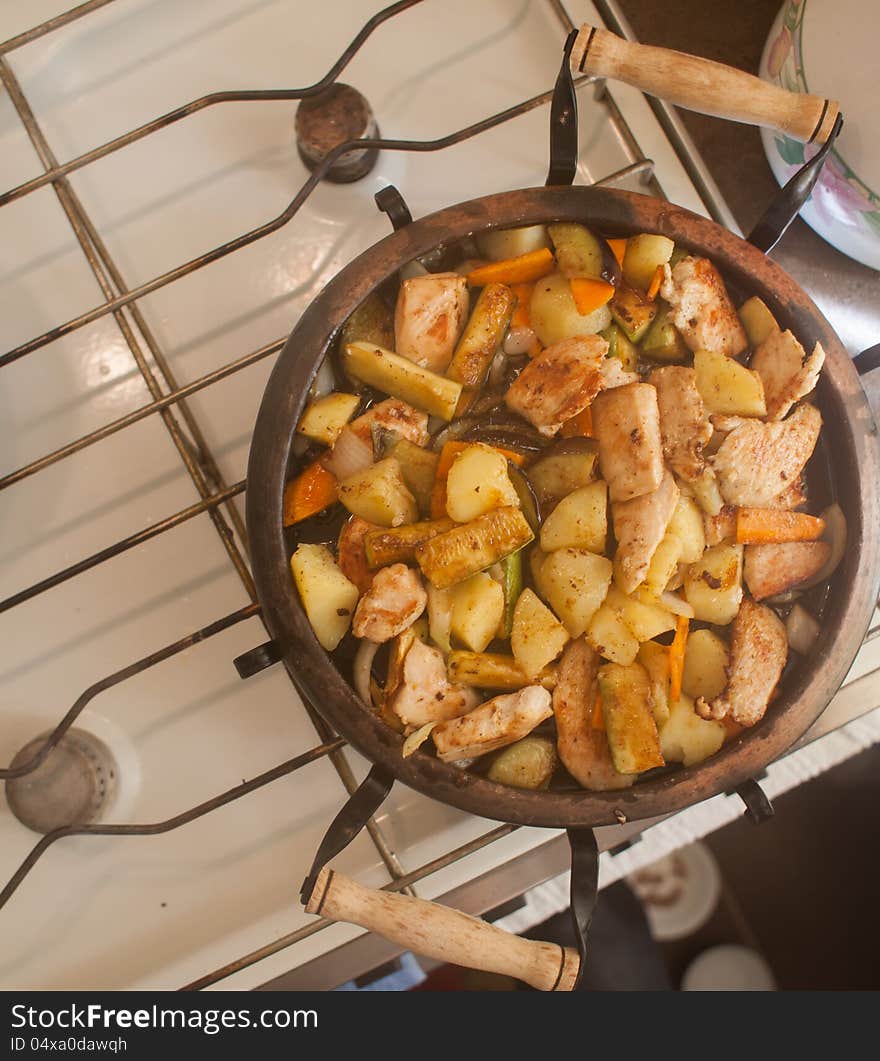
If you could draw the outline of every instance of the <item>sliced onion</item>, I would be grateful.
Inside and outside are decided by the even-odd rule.
[[[335,381],[333,367],[329,358],[325,358],[319,368],[314,380],[309,390],[309,396],[312,401],[330,394],[335,388]]]
[[[660,594],[659,601],[669,611],[676,615],[691,619],[693,619],[695,614],[692,606],[687,602],[672,592],[665,591]]]
[[[369,707],[373,707],[370,685],[371,671],[374,658],[380,646],[378,643],[365,640],[361,640],[355,655],[353,663],[353,682],[355,690],[363,701]]]
[[[509,356],[520,356],[528,354],[537,342],[537,336],[533,329],[526,327],[513,327],[508,330],[503,346],[504,353]]]
[[[800,604],[795,604],[791,610],[786,621],[786,630],[790,647],[802,656],[807,656],[815,644],[820,632],[820,626],[816,619]]]
[[[427,723],[409,735],[405,740],[402,747],[402,757],[405,758],[412,754],[426,741],[434,727],[439,723],[436,721],[432,721]]]
[[[507,359],[503,348],[497,351],[490,365],[487,378],[489,387],[493,390],[498,390],[503,387],[505,374],[507,367]]]
[[[324,462],[325,467],[335,475],[338,480],[343,480],[369,467],[374,461],[372,443],[359,435],[346,425],[341,431],[335,442],[331,452]]]
[[[846,518],[839,505],[835,502],[821,513],[821,517],[825,522],[825,528],[822,538],[832,546],[828,561],[813,578],[799,585],[798,590],[805,590],[830,578],[837,568],[845,554],[847,541],[847,525]]]

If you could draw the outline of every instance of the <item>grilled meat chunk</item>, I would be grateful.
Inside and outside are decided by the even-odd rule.
[[[702,698],[698,699],[696,706],[698,714],[705,718],[723,719],[728,717],[742,726],[752,726],[762,718],[781,675],[787,659],[788,649],[787,635],[784,624],[772,610],[745,597],[733,625],[730,660],[727,670],[728,684],[723,693],[708,703]]]
[[[615,559],[616,577],[621,589],[627,593],[633,592],[645,579],[653,556],[664,536],[679,499],[680,491],[671,474],[666,471],[660,484],[656,490],[625,502],[615,502],[611,505],[614,534],[618,543]]]
[[[821,414],[815,406],[805,404],[798,407],[785,421],[768,423],[753,419],[743,419],[727,436],[712,459],[722,496],[728,504],[750,507],[773,507],[774,500],[797,480],[815,447],[822,424]]]
[[[562,763],[575,780],[586,789],[596,791],[626,788],[633,784],[637,775],[619,773],[613,766],[605,730],[592,726],[592,717],[598,694],[598,670],[601,659],[583,637],[568,643],[559,665],[557,684],[552,695],[552,703],[557,729],[557,748]]]
[[[537,428],[540,433],[547,436],[554,436],[564,423],[586,408],[603,386],[601,367],[608,348],[607,340],[597,335],[566,339],[549,346],[526,366],[507,391],[505,402],[510,410],[522,416]]]
[[[481,702],[477,691],[467,686],[450,683],[447,677],[446,663],[442,651],[415,638],[404,659],[400,672],[400,683],[388,701],[388,706],[406,726],[419,727],[433,721],[443,721],[458,717],[474,709]]]
[[[418,446],[426,445],[429,439],[427,414],[396,398],[389,398],[372,406],[363,414],[348,425],[348,430],[352,431],[365,442],[372,442],[372,432],[374,427],[390,431]]]
[[[814,541],[747,545],[745,549],[744,579],[754,600],[759,601],[786,591],[811,578],[820,571],[830,557],[831,545],[825,541]]]
[[[449,762],[478,757],[519,740],[552,715],[551,694],[541,686],[528,686],[516,692],[495,697],[461,717],[440,723],[431,734],[440,760]]]
[[[609,495],[612,501],[626,501],[657,489],[664,474],[657,390],[647,383],[632,383],[601,394],[592,405],[593,429],[598,443],[601,472],[609,487]]]
[[[666,366],[652,370],[648,381],[656,388],[660,419],[660,426],[664,458],[673,472],[687,482],[692,482],[701,475],[705,467],[703,450],[713,433],[702,398],[696,386],[694,369],[680,366]]]
[[[376,571],[370,589],[361,597],[355,612],[352,629],[355,636],[379,643],[389,641],[411,625],[423,612],[427,603],[427,595],[419,575],[401,562]]]
[[[692,351],[702,349],[734,357],[748,348],[748,341],[745,331],[720,275],[714,265],[706,258],[684,257],[672,269],[668,264],[664,266],[664,279],[661,286],[661,294],[671,307],[671,320]]]
[[[421,366],[441,374],[445,372],[451,361],[455,346],[466,322],[469,308],[469,297],[466,278],[457,273],[437,273],[406,279],[401,285],[395,309],[395,352]]]
[[[811,393],[815,387],[825,359],[824,349],[817,342],[809,357],[791,331],[773,331],[757,348],[752,358],[750,367],[761,377],[764,389],[768,421],[783,420],[795,402]]]

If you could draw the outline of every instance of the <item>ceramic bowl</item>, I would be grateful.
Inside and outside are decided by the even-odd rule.
[[[845,254],[873,268],[880,269],[880,122],[876,102],[877,72],[876,41],[880,27],[880,6],[876,0],[786,0],[771,30],[761,61],[760,76],[789,90],[827,96],[839,100],[845,124],[837,145],[825,165],[813,195],[800,213],[806,222],[822,237]],[[762,138],[769,163],[779,183],[783,185],[818,148],[814,145],[805,145],[778,132],[762,129]]]

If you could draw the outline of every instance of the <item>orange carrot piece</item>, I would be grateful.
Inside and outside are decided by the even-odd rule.
[[[321,464],[320,460],[315,460],[298,477],[286,484],[283,502],[283,526],[290,526],[322,511],[337,500],[337,478]]]
[[[531,328],[530,303],[532,294],[534,290],[534,283],[516,283],[511,286],[517,301],[511,319],[511,327],[520,328]]]
[[[467,275],[467,281],[470,286],[484,286],[491,282],[514,284],[533,282],[549,274],[555,267],[555,261],[549,248],[543,248],[509,259],[491,263],[473,270]]]
[[[615,289],[613,285],[600,279],[590,278],[571,278],[569,282],[577,310],[580,315],[586,316],[607,303],[612,298]]]
[[[646,297],[648,301],[654,301],[658,294],[664,275],[664,270],[662,265],[658,265],[656,268],[650,284],[646,293]]]
[[[736,542],[742,544],[781,543],[818,540],[825,530],[825,522],[821,518],[793,511],[750,508],[738,508],[736,518]]]
[[[616,239],[608,239],[607,241],[619,265],[622,266],[627,246],[627,238],[618,238]]]
[[[579,437],[594,438],[591,407],[588,406],[574,417],[565,422],[562,427],[560,433],[562,437],[567,438]]]
[[[593,729],[604,730],[606,729],[604,716],[603,699],[600,691],[597,691],[597,695],[592,714],[591,721],[591,725]]]
[[[435,475],[435,480],[431,497],[430,511],[432,519],[442,519],[447,517],[446,505],[447,493],[447,478],[453,462],[459,453],[473,443],[457,440],[446,441],[441,451]],[[518,453],[499,447],[492,447],[520,467],[525,461],[525,457]]]
[[[680,615],[677,619],[676,633],[669,649],[670,703],[675,705],[679,700],[681,695],[685,653],[689,630],[690,620]]]

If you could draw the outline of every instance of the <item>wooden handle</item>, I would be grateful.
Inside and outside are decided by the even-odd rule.
[[[572,67],[577,71],[591,75],[619,80],[692,111],[776,129],[802,141],[823,143],[830,135],[839,111],[838,102],[813,95],[792,93],[750,74],[713,61],[672,50],[629,42],[608,31],[585,24],[580,29],[571,54]]]
[[[432,902],[366,887],[340,873],[323,867],[304,909],[329,919],[357,924],[413,951],[437,960],[514,977],[540,990],[567,991],[573,988],[579,966],[577,951],[554,944],[524,939],[454,909]]]

